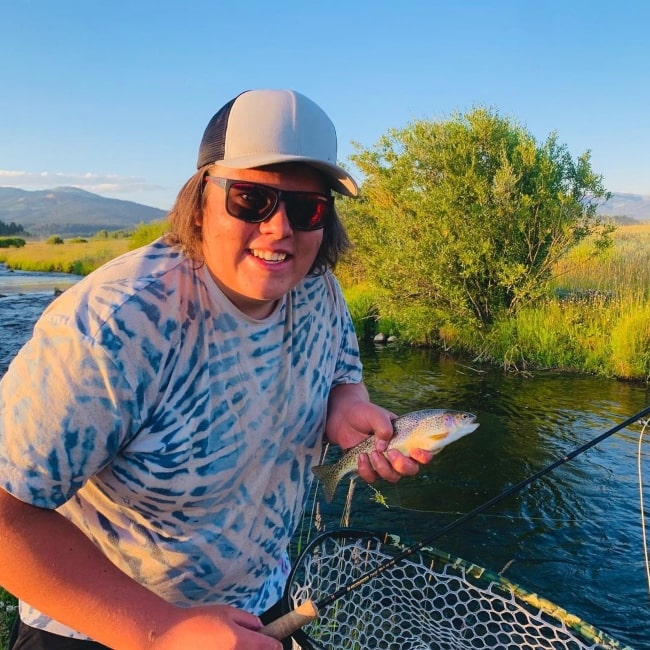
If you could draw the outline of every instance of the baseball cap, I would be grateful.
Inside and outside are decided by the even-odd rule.
[[[240,169],[256,168],[278,163],[301,162],[319,169],[329,177],[332,189],[347,196],[355,196],[359,193],[357,183],[347,171],[336,164],[337,148],[337,138],[334,125],[325,112],[314,102],[300,93],[290,90],[250,90],[242,93],[223,106],[212,118],[206,128],[199,149],[197,168],[216,163],[227,168]]]

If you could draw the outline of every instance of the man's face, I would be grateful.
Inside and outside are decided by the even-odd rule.
[[[204,188],[206,200],[202,218],[202,248],[204,260],[215,282],[236,307],[249,316],[260,319],[269,315],[279,299],[304,278],[312,266],[323,238],[323,230],[306,231],[294,230],[287,217],[285,204],[282,200],[273,214],[263,223],[248,223],[235,218],[226,211],[225,200],[226,190],[208,181]],[[328,195],[329,190],[322,175],[315,169],[299,164],[283,164],[261,169],[234,170],[215,166],[209,172],[213,176],[259,183],[282,190],[316,192]]]

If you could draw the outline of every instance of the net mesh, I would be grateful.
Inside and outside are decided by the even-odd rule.
[[[551,603],[486,570],[432,548],[424,548],[321,609],[318,619],[294,635],[300,646],[314,649],[359,650],[378,648],[383,650],[466,649],[510,649],[531,648],[542,649],[627,648],[597,629]],[[292,609],[309,599],[316,603],[386,562],[403,550],[398,538],[392,537],[382,540],[376,537],[330,534],[317,538],[305,551],[294,568],[286,595],[288,608]]]

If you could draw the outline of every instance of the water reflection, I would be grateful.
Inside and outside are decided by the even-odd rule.
[[[60,273],[40,273],[8,270],[4,264],[0,264],[0,377],[4,374],[11,360],[30,336],[34,324],[47,305],[55,298],[55,291],[64,290],[78,281],[80,276]]]
[[[8,270],[5,264],[0,264],[0,296],[10,296],[19,294],[34,293],[46,293],[53,294],[55,290],[60,291],[70,287],[81,279],[81,276],[64,273],[40,273],[15,270]]]

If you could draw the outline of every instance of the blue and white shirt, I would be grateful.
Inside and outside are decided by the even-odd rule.
[[[311,469],[320,455],[329,392],[336,384],[361,382],[361,368],[354,330],[338,284],[331,273],[306,279],[288,293],[268,318],[255,321],[237,310],[216,286],[205,265],[198,265],[160,240],[109,262],[51,303],[35,327],[33,338],[22,348],[0,383],[0,486],[18,498],[35,506],[57,509],[83,531],[117,567],[167,601],[185,607],[223,602],[259,614],[280,598],[289,568],[285,550],[301,515],[312,478]],[[26,623],[62,634],[84,638],[23,603],[20,612]]]

